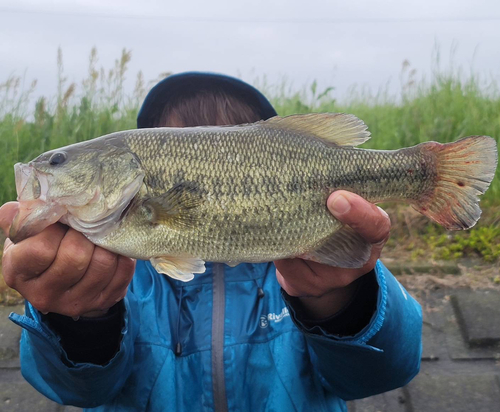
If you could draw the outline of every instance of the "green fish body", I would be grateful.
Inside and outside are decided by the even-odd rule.
[[[477,197],[487,189],[494,175],[497,159],[496,143],[492,138],[481,136],[468,137],[451,144],[427,143],[394,151],[378,151],[355,148],[370,137],[363,122],[351,115],[327,113],[278,117],[248,125],[216,127],[142,129],[120,132],[43,154],[28,165],[16,165],[16,180],[20,204],[29,204],[30,213],[19,216],[10,235],[17,241],[40,230],[43,225],[30,224],[28,215],[37,209],[36,217],[51,215],[44,222],[49,224],[56,218],[82,232],[96,245],[133,258],[150,259],[157,270],[178,279],[187,280],[204,271],[204,262],[261,262],[293,257],[301,257],[331,265],[345,267],[361,267],[370,257],[370,245],[348,227],[343,225],[330,214],[326,206],[327,197],[334,191],[342,189],[357,193],[369,201],[406,201],[427,216],[449,229],[465,229],[473,226],[481,214]]]

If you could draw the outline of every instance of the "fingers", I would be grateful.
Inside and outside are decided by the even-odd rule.
[[[36,235],[14,244],[7,240],[2,261],[3,273],[6,283],[11,287],[17,290],[42,313],[53,312],[72,317],[102,315],[117,302],[124,298],[135,269],[135,261],[95,246],[82,234],[61,224],[54,224]],[[17,213],[16,203],[2,207],[0,214],[0,223],[2,230],[8,230],[13,216]]]
[[[391,223],[387,213],[375,205],[365,200],[361,197],[355,194],[345,191],[336,191],[329,196],[327,203],[328,209],[337,219],[351,227],[369,242],[373,244],[385,243],[389,236]]]
[[[44,286],[51,291],[63,290],[67,290],[80,281],[85,274],[91,262],[95,246],[80,233],[70,228],[65,234],[58,247],[56,257],[51,265],[44,273]]]
[[[116,303],[124,298],[127,292],[128,287],[135,271],[136,260],[123,256],[119,256],[116,271],[111,281],[102,292],[102,298],[105,306],[111,304],[110,308],[112,306]]]
[[[92,305],[92,308],[101,310],[104,309],[102,306],[101,294],[112,281],[116,271],[118,263],[118,255],[115,254],[99,247],[96,247],[87,270],[81,280],[76,284],[72,286],[70,293],[73,297],[73,301],[80,303],[81,297],[85,297],[85,301],[81,302],[83,311],[88,311]]]
[[[309,267],[304,260],[297,258],[293,259],[287,259],[279,260],[274,262],[277,270],[276,274],[281,287],[291,296],[312,296],[317,294],[317,288],[315,283],[316,279],[316,274],[310,271]],[[307,282],[302,281],[307,278]]]
[[[390,220],[388,215],[381,209],[355,194],[345,191],[338,191],[331,194],[327,202],[327,206],[330,211],[337,219],[351,227],[372,245],[371,256],[363,267],[354,269],[334,267],[319,263],[300,259],[287,259],[275,262],[277,269],[277,279],[285,291],[292,296],[307,297],[321,297],[335,290],[346,289],[357,279],[371,271],[379,258],[383,247],[389,236],[390,230]]]
[[[8,202],[0,207],[0,229],[4,232],[5,236],[8,236],[11,224],[19,209],[19,204],[16,202]]]
[[[350,285],[354,281],[371,270],[373,268],[367,268],[369,263],[358,269],[349,269],[334,267],[319,263],[301,259],[297,258],[294,259],[285,259],[274,262],[277,269],[277,277],[280,284],[287,293],[292,296],[305,297],[320,297],[330,292],[334,289],[344,288]]]
[[[120,256],[96,246],[91,254],[86,271],[82,274],[75,275],[66,267],[66,275],[74,280],[79,276],[80,280],[68,288],[67,283],[60,278],[60,283],[54,285],[53,281],[57,275],[53,275],[49,270],[46,275],[40,277],[36,294],[31,291],[31,299],[26,296],[35,308],[44,313],[52,312],[75,318],[82,316],[99,316],[105,314],[109,308],[124,298],[135,269],[135,260]],[[67,286],[60,286],[65,282]]]
[[[91,316],[105,313],[110,308],[125,297],[129,285],[135,270],[135,261],[129,258],[117,255],[96,246],[92,262],[87,272],[82,280],[70,290],[68,294],[71,298],[71,306],[63,309],[68,316],[76,317],[79,316]]]
[[[21,293],[17,287],[17,283],[30,280],[44,273],[47,269],[55,260],[60,244],[68,229],[65,225],[56,224],[47,228],[39,234],[15,244],[7,242],[7,247],[4,252],[2,263],[5,280],[9,286],[15,288]]]

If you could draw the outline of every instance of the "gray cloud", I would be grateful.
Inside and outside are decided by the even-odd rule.
[[[336,86],[336,95],[345,96],[350,84],[364,85],[374,90],[391,80],[392,91],[397,91],[402,61],[407,59],[420,74],[429,74],[431,67],[431,53],[437,41],[447,62],[453,43],[459,44],[453,64],[469,70],[471,63],[478,72],[498,77],[500,73],[500,54],[497,47],[500,37],[500,21],[474,19],[500,17],[500,4],[494,1],[369,1],[345,2],[292,0],[271,2],[258,0],[251,2],[198,1],[167,3],[163,1],[113,1],[80,0],[69,3],[62,0],[46,1],[38,0],[10,2],[0,0],[0,82],[13,72],[20,74],[27,68],[27,79],[38,78],[38,93],[52,95],[56,89],[56,53],[59,46],[63,49],[66,73],[71,81],[79,81],[86,75],[89,50],[95,45],[99,49],[100,63],[109,69],[123,47],[132,50],[129,78],[140,69],[148,80],[165,71],[207,70],[242,76],[245,80],[253,81],[256,76],[267,75],[270,84],[287,78],[298,88],[317,79],[321,87]],[[6,9],[24,10],[24,12],[10,12]]]

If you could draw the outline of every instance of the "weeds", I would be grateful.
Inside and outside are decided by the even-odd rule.
[[[137,110],[146,93],[146,88],[142,74],[137,74],[136,86],[132,95],[125,96],[123,87],[127,72],[127,66],[131,57],[130,51],[124,50],[112,69],[98,68],[98,55],[96,49],[92,49],[89,59],[88,77],[79,85],[75,83],[68,84],[64,70],[62,50],[57,53],[58,85],[56,96],[40,97],[34,104],[34,109],[29,110],[29,104],[37,82],[33,82],[27,90],[23,86],[24,78],[12,76],[0,85],[0,204],[15,198],[13,166],[16,162],[25,162],[48,150],[78,142],[119,130],[134,128]]]
[[[434,72],[429,80],[419,77],[408,61],[403,62],[401,74],[401,95],[392,96],[384,89],[375,95],[353,86],[350,98],[342,103],[336,99],[334,87],[330,87],[320,90],[315,81],[307,88],[297,91],[285,80],[278,84],[269,85],[265,77],[256,80],[255,85],[267,95],[281,115],[314,112],[344,112],[353,113],[365,121],[373,135],[363,148],[392,149],[411,146],[429,140],[448,142],[467,135],[487,135],[495,137],[500,144],[500,96],[498,84],[495,80],[487,80],[473,73],[466,76],[460,71],[444,71],[439,68],[439,58],[437,54]],[[26,84],[24,77],[10,76],[0,87],[0,204],[15,198],[13,165],[17,162],[25,162],[48,150],[92,138],[115,131],[134,128],[138,109],[148,90],[157,80],[171,74],[167,72],[151,83],[147,83],[140,71],[136,76],[135,88],[131,94],[125,94],[124,86],[132,53],[124,49],[110,70],[99,66],[98,52],[94,47],[89,54],[87,76],[80,84],[68,82],[64,69],[62,50],[57,53],[58,84],[56,96],[41,97],[35,102],[31,102],[37,81]],[[451,259],[477,253],[489,262],[500,257],[500,232],[498,220],[480,221],[477,227],[467,232],[449,234],[420,215],[405,208],[395,208],[393,215],[393,234],[388,246],[396,248],[402,245],[416,259],[428,256],[431,249],[434,258]],[[500,217],[500,188],[500,180],[498,173],[482,202],[482,208],[494,210]]]
[[[433,251],[433,258],[439,260],[447,260],[458,259],[466,256],[477,255],[487,262],[492,262],[497,260],[500,256],[500,228],[492,226],[487,227],[483,226],[482,227],[474,228],[468,231],[453,235],[445,234],[435,234],[423,236],[427,243],[429,250]],[[431,231],[436,231],[435,226],[429,226]]]
[[[464,258],[476,258],[488,263],[500,261],[500,207],[496,206],[485,207],[481,218],[472,229],[465,231],[447,231],[442,227],[429,221],[417,212],[406,206],[400,205],[386,207],[391,219],[392,225],[391,236],[384,250],[385,257],[396,258],[405,256],[405,258],[414,261],[427,261],[454,260]]]

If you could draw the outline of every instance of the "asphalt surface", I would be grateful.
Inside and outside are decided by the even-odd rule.
[[[349,412],[500,412],[500,292],[479,290],[457,289],[446,292],[439,290],[428,293],[420,299],[424,309],[423,339],[424,347],[420,374],[405,387],[369,398],[348,402]],[[19,365],[19,348],[20,328],[8,320],[8,314],[12,311],[22,314],[23,306],[15,307],[0,307],[0,411],[73,412],[82,410],[75,407],[59,405],[47,399],[25,382],[21,375]]]

